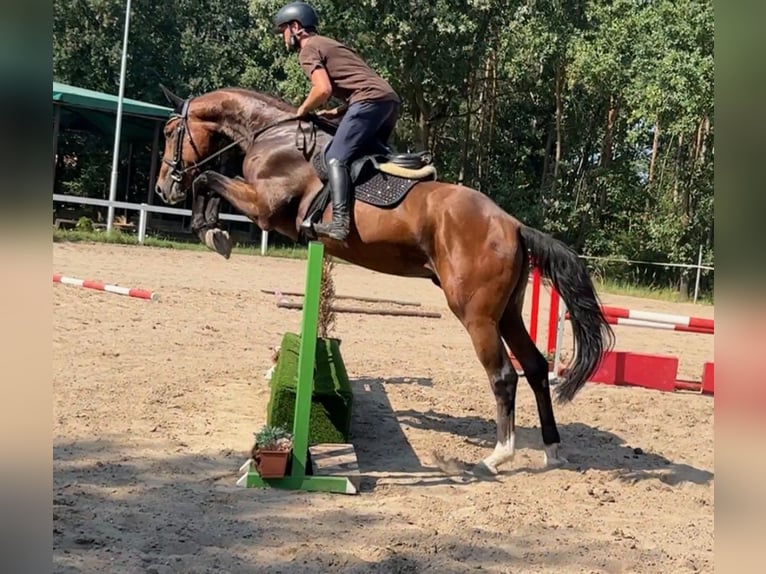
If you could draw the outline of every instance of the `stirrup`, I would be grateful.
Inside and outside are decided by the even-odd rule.
[[[314,231],[319,235],[326,236],[339,241],[344,241],[350,233],[350,221],[348,225],[346,225],[332,220],[327,223],[320,222],[314,225]]]

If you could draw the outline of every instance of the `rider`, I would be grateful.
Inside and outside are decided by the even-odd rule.
[[[332,95],[345,104],[316,114],[331,118],[342,116],[337,131],[326,155],[329,181],[332,193],[333,218],[331,224],[317,223],[314,227],[318,233],[343,242],[349,233],[351,191],[350,162],[360,154],[369,150],[376,141],[386,145],[397,121],[401,102],[399,97],[389,84],[370,68],[356,52],[336,40],[317,34],[318,16],[309,4],[302,2],[291,2],[280,9],[274,18],[275,31],[282,34],[288,50],[298,52],[299,63],[311,82],[311,90],[297,111],[301,117],[325,103]]]

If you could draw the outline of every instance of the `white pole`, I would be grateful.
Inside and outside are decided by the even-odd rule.
[[[139,243],[142,244],[144,243],[146,235],[147,213],[146,206],[147,208],[147,203],[142,203],[141,206],[139,219],[138,238]]]
[[[60,106],[54,104],[54,117],[53,140],[53,159],[54,181],[55,179],[55,171],[57,163],[57,155],[58,143],[60,127],[60,114],[61,110]]]
[[[116,117],[115,137],[114,142],[112,170],[109,194],[109,199],[107,223],[107,231],[111,231],[113,225],[115,210],[113,203],[116,197],[116,191],[118,175],[119,156],[119,152],[121,132],[122,114],[126,68],[131,6],[131,0],[127,0],[121,66],[117,112]]]
[[[262,229],[261,234],[261,255],[265,256],[267,252],[268,244],[268,231]]]
[[[561,359],[561,352],[563,344],[564,333],[566,317],[566,305],[562,299],[559,300],[559,308],[557,320],[557,333],[553,367],[553,372],[549,374],[550,380],[549,382],[558,381],[559,375],[558,375]]]
[[[701,271],[702,251],[702,245],[700,245],[698,257],[695,289],[693,302],[696,303],[698,298]]]

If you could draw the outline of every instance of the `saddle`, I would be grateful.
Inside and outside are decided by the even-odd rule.
[[[437,176],[431,153],[426,151],[414,153],[394,153],[380,143],[377,148],[353,161],[349,168],[353,191],[354,199],[382,208],[392,208],[399,204],[414,185],[422,181],[435,180]],[[326,163],[326,153],[332,139],[324,147],[313,154],[311,162],[317,175],[324,185],[309,206],[300,230],[304,240],[311,241],[317,238],[312,226],[321,220],[324,211],[331,200],[331,191],[329,187]]]

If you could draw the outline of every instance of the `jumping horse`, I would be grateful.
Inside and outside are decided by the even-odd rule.
[[[518,360],[537,401],[546,466],[557,466],[566,462],[559,450],[561,440],[554,416],[547,362],[529,336],[521,314],[531,261],[549,279],[568,307],[574,339],[573,358],[555,390],[559,403],[571,401],[596,369],[603,353],[612,347],[614,334],[602,314],[599,298],[584,264],[570,247],[547,234],[523,224],[479,191],[438,180],[428,161],[414,164],[397,172],[390,169],[407,162],[376,149],[353,167],[357,195],[353,203],[351,232],[344,243],[320,236],[327,253],[356,265],[387,274],[430,279],[443,290],[449,308],[470,335],[477,357],[486,372],[496,404],[496,447],[475,468],[496,474],[500,466],[513,458],[515,446],[515,405],[518,375],[509,358],[508,348]],[[217,224],[221,197],[263,229],[276,231],[296,241],[312,239],[312,222],[331,219],[322,156],[335,126],[320,116],[297,117],[294,106],[262,93],[231,87],[184,99],[163,88],[175,109],[165,127],[165,148],[155,190],[167,204],[179,204],[192,189],[192,227],[203,243],[228,258],[232,241]],[[241,172],[233,178],[211,168],[225,154],[232,154]]]

